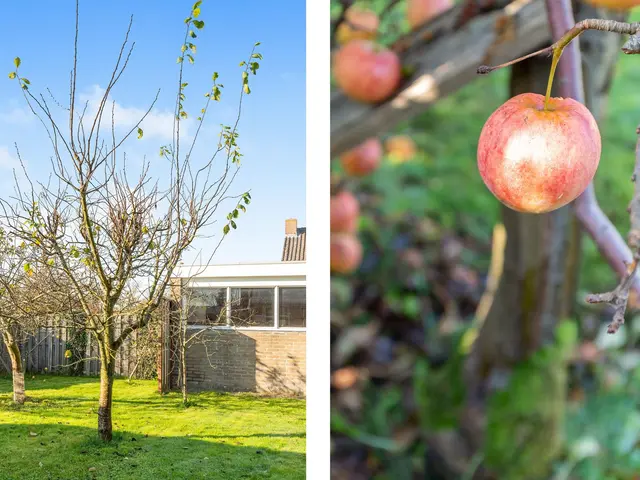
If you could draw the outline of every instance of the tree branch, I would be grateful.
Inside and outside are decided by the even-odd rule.
[[[613,291],[597,294],[591,294],[586,297],[587,303],[607,303],[614,307],[614,313],[612,322],[608,325],[608,333],[615,333],[623,323],[630,292],[633,287],[637,290],[638,278],[636,274],[640,257],[640,185],[638,181],[640,174],[640,125],[636,131],[638,138],[636,147],[635,164],[634,172],[631,179],[634,183],[634,194],[629,206],[631,229],[628,235],[628,240],[629,246],[633,251],[633,260],[630,262],[625,262],[626,271],[619,284]]]
[[[525,54],[535,47],[551,40],[547,18],[543,0],[517,0],[512,2],[494,1],[495,10],[476,16],[459,28],[459,21],[464,5],[459,5],[420,28],[397,41],[392,47],[400,55],[402,64],[411,73],[394,96],[381,104],[367,105],[352,101],[339,91],[332,92],[331,105],[331,154],[333,158],[370,137],[387,131],[395,125],[422,112],[438,101],[474,80],[478,64],[490,62],[498,63]]]

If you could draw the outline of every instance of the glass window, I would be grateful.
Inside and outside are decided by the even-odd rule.
[[[187,313],[188,317],[187,322],[191,324],[221,325],[227,325],[226,310],[226,288],[193,288],[187,290],[185,298]]]
[[[306,287],[298,288],[279,288],[279,327],[306,327]]]
[[[231,314],[230,323],[237,327],[275,327],[274,314],[274,288],[231,288]]]

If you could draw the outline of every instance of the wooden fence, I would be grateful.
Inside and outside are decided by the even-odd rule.
[[[88,331],[83,335],[77,335],[78,331],[70,327],[64,319],[51,319],[33,334],[25,334],[19,345],[27,374],[58,373],[68,374],[73,365],[83,364],[75,373],[89,376],[99,374],[100,364],[97,345],[95,337]],[[131,333],[116,354],[115,373],[119,376],[133,376],[137,378],[150,378],[155,371],[156,357],[160,343],[153,330],[148,327]],[[0,374],[11,373],[10,359],[5,345],[0,340]],[[121,317],[115,320],[115,332],[116,338],[129,322],[127,317]],[[65,354],[68,349],[74,354],[69,359]]]

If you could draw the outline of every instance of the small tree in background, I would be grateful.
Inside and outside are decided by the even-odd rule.
[[[131,181],[122,150],[124,142],[133,135],[144,136],[141,124],[155,104],[155,99],[143,116],[128,132],[118,139],[115,126],[115,103],[109,108],[109,96],[126,68],[134,45],[128,46],[130,23],[115,66],[93,118],[87,117],[87,105],[79,106],[76,97],[77,73],[78,2],[76,2],[76,31],[67,125],[57,122],[44,95],[33,95],[29,80],[20,73],[20,58],[15,59],[15,70],[9,76],[19,83],[27,104],[45,127],[53,148],[52,168],[57,184],[37,185],[30,183],[27,190],[19,190],[12,202],[4,201],[5,219],[11,234],[37,249],[42,259],[53,259],[55,272],[69,280],[78,296],[88,331],[97,340],[100,363],[100,392],[98,414],[98,433],[105,442],[112,439],[112,395],[116,353],[130,334],[148,324],[161,303],[174,270],[194,240],[215,222],[215,216],[224,201],[231,198],[237,202],[223,229],[224,235],[236,226],[235,219],[250,201],[249,192],[233,197],[228,192],[240,166],[241,155],[237,142],[243,95],[250,94],[249,75],[256,73],[262,56],[253,49],[248,60],[241,63],[242,82],[236,118],[233,124],[222,127],[217,145],[212,145],[206,157],[199,160],[193,152],[211,103],[220,100],[223,85],[218,83],[218,74],[214,73],[211,88],[196,120],[196,130],[192,138],[184,141],[181,126],[188,116],[185,106],[187,84],[183,77],[185,60],[194,64],[196,47],[193,41],[206,24],[200,18],[200,2],[194,4],[185,22],[185,34],[178,60],[179,75],[174,114],[172,143],[161,147],[160,152],[166,175],[152,176],[149,162],[145,161],[137,180]],[[116,335],[115,318],[125,316],[131,320]]]
[[[57,282],[51,275],[51,264],[38,263],[35,250],[25,243],[18,244],[9,237],[4,230],[0,228],[0,334],[10,357],[13,388],[13,401],[17,404],[22,404],[26,401],[24,375],[25,367],[20,346],[26,334],[34,332],[52,315],[73,313],[77,306],[73,298],[73,293],[64,282]]]

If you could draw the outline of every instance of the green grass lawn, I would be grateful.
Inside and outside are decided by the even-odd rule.
[[[0,376],[0,480],[63,479],[67,480],[84,479],[305,479],[305,401],[296,399],[275,399],[246,394],[199,393],[192,396],[193,406],[182,408],[179,394],[158,395],[156,381],[137,381],[115,380],[113,408],[114,439],[109,445],[97,440],[97,402],[99,386],[97,378],[38,376],[27,381],[27,394],[32,400],[20,407],[11,404],[11,378]]]

